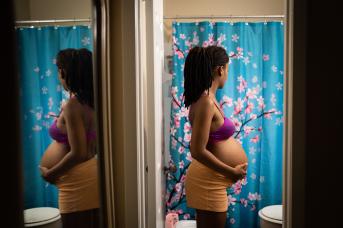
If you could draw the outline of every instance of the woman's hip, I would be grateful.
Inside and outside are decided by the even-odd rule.
[[[217,172],[194,159],[193,159],[187,171],[186,180],[186,184],[191,182],[195,182],[208,188],[226,188],[231,186],[232,185],[232,181],[227,177]]]

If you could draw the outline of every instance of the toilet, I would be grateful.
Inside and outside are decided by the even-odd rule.
[[[258,212],[260,219],[260,227],[263,228],[281,228],[283,219],[282,216],[282,205],[271,205],[263,208]]]
[[[181,220],[177,222],[176,221],[175,228],[196,228],[196,221],[194,220]]]
[[[60,209],[49,207],[36,207],[38,208],[33,208],[24,210],[24,219],[25,227],[48,228],[62,228],[62,224],[61,217],[59,210]]]

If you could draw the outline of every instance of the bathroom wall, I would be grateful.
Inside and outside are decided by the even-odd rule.
[[[26,20],[30,19],[30,1],[28,0],[16,0],[14,1],[15,9],[15,16],[16,20]]]
[[[72,0],[74,1],[66,0],[15,0],[16,20],[37,20],[60,19],[86,19],[91,17],[91,0]]]
[[[186,0],[164,0],[164,16],[170,17],[175,16],[204,15],[262,15],[283,14],[284,0]]]
[[[284,6],[285,0],[186,0],[188,1],[180,0],[164,0],[164,17],[197,16],[222,16],[237,15],[241,16],[268,15],[284,15]],[[172,20],[165,20],[164,23],[166,31],[167,39],[171,39],[171,24]],[[192,19],[193,22],[196,19]]]

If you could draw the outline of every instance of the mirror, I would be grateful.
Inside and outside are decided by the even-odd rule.
[[[17,48],[20,83],[21,131],[22,140],[24,209],[25,225],[36,226],[44,224],[55,227],[93,227],[102,227],[103,211],[101,207],[101,171],[99,166],[101,157],[99,151],[101,140],[98,129],[100,129],[97,111],[98,99],[96,89],[98,78],[97,67],[99,59],[95,55],[95,47],[98,43],[95,36],[97,23],[94,16],[98,10],[94,7],[98,1],[82,0],[75,1],[15,0]]]

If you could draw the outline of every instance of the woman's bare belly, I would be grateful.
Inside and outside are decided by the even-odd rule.
[[[226,164],[232,167],[248,162],[248,158],[247,158],[246,154],[241,145],[235,138],[231,137],[225,141],[221,141],[210,145],[208,145],[208,150],[212,152],[217,158]]]
[[[44,153],[41,160],[41,166],[50,169],[60,161],[61,161],[66,154],[70,151],[70,148],[64,144],[53,141],[48,147]],[[94,141],[89,145],[87,155],[84,160],[85,161],[91,158],[95,155],[95,143]]]
[[[42,159],[41,158],[41,163],[40,165],[49,169],[50,168],[57,164],[58,162],[62,160],[64,156],[68,153],[69,150],[67,146],[63,144],[53,141],[48,147],[44,153]]]

